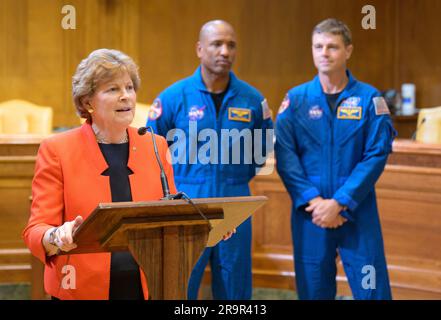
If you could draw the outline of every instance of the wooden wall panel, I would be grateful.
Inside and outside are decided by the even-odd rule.
[[[388,165],[377,185],[378,202],[381,214],[384,239],[391,281],[393,288],[408,289],[414,298],[420,298],[419,293],[432,294],[432,297],[441,298],[441,250],[438,249],[441,242],[441,222],[440,218],[441,210],[441,168],[423,168],[408,166]]]
[[[399,1],[398,12],[400,19],[398,20],[399,28],[397,47],[399,51],[398,60],[398,79],[399,83],[411,82],[416,84],[416,103],[418,107],[432,107],[441,105],[441,64],[439,60],[439,54],[441,47],[440,37],[441,35],[441,25],[439,21],[439,17],[441,10],[441,1],[435,0],[425,0],[421,1],[413,0],[408,0],[404,1]]]
[[[0,4],[0,44],[0,101],[15,98],[26,99],[38,104],[51,106],[55,109],[54,125],[58,127],[78,125],[71,98],[71,79],[77,65],[92,50],[103,47],[120,49],[130,55],[139,63],[143,85],[138,95],[139,102],[150,103],[164,89],[175,81],[192,74],[198,64],[195,47],[201,25],[208,20],[220,18],[231,22],[237,31],[239,52],[234,70],[239,76],[258,88],[268,99],[271,107],[276,111],[287,90],[293,86],[310,79],[315,73],[312,61],[310,39],[313,26],[326,17],[334,16],[347,22],[354,34],[355,50],[350,66],[356,76],[381,88],[393,87],[394,77],[394,48],[392,44],[395,32],[395,0],[380,1],[376,0],[371,2],[377,9],[377,30],[365,30],[361,28],[361,9],[366,3],[362,0],[303,1],[299,0],[148,0],[74,0],[67,2],[63,0],[45,1],[43,6],[40,0],[3,0]],[[65,30],[61,28],[62,13],[61,8],[68,3],[76,8],[76,30]]]
[[[276,248],[272,246],[277,243],[277,249],[283,252],[292,252],[291,226],[290,221],[290,213],[280,209],[282,205],[285,210],[286,206],[291,206],[291,200],[283,185],[281,184],[277,175],[273,175],[263,177],[252,182],[251,187],[254,195],[264,195],[271,199],[266,205],[255,213],[253,219],[253,227],[255,231],[253,238],[254,251],[260,251],[264,252],[266,247],[270,246],[271,251]],[[266,227],[271,225],[271,229]]]
[[[29,250],[26,248],[21,236],[22,232],[28,221],[29,217],[31,189],[31,184],[34,173],[35,159],[40,141],[42,137],[37,136],[23,137],[2,135],[0,138],[0,283],[31,282],[31,262]]]
[[[255,1],[249,0],[250,11],[241,22],[238,27],[243,35],[240,56],[243,57],[236,69],[248,80],[263,91],[273,109],[277,109],[287,90],[294,86],[309,80],[316,74],[311,53],[311,31],[317,23],[329,17],[334,17],[345,21],[353,32],[354,48],[354,54],[350,61],[349,66],[356,77],[381,88],[388,88],[393,86],[393,52],[394,48],[390,43],[395,31],[393,23],[395,14],[393,9],[394,1],[370,1],[376,7],[378,15],[377,30],[364,30],[361,26],[361,8],[367,3],[363,1],[281,1],[262,1],[260,5],[255,5]]]
[[[18,2],[11,0],[0,1],[0,37],[2,48],[0,51],[1,66],[0,70],[0,74],[2,78],[8,77],[11,81],[7,83],[8,87],[8,90],[14,90],[16,84],[15,80],[23,80],[27,73],[28,62],[25,48],[27,47],[26,39],[28,38],[27,9],[26,2],[22,1]],[[16,63],[18,61],[21,63]]]

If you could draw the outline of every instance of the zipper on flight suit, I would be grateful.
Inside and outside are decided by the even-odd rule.
[[[337,99],[335,104],[335,108],[331,110],[331,125],[330,146],[330,181],[329,186],[330,196],[331,198],[334,194],[336,190],[336,186],[335,181],[333,174],[333,158],[335,152],[334,133],[334,129],[336,125],[337,117],[337,111],[339,104],[343,99],[342,100],[343,92],[345,91],[342,91]]]
[[[330,161],[329,172],[330,176],[329,191],[329,197],[330,199],[333,195],[334,183],[333,170],[333,165],[334,145],[334,128],[335,114],[334,110],[331,110],[331,121],[330,148],[330,158],[329,156]]]
[[[215,180],[214,189],[217,197],[219,197],[219,192],[218,187],[221,187],[218,183],[220,174],[220,170],[222,163],[222,148],[221,133],[220,131],[222,126],[221,125],[221,121],[223,113],[223,103],[222,103],[218,113],[216,111],[216,106],[214,106],[214,102],[211,96],[210,97],[214,109],[215,117],[215,127],[218,137],[218,146],[217,144],[218,152],[218,163],[215,167]]]
[[[219,110],[219,112],[216,116],[216,131],[218,135],[218,156],[220,161],[218,165],[216,167],[216,182],[219,181],[220,174],[220,170],[222,165],[222,140],[221,129],[223,129],[222,125],[222,121],[224,117],[226,105],[226,103],[230,98],[229,94],[231,94],[232,93],[228,91],[232,89],[230,87],[227,92],[225,94]],[[230,145],[229,140],[227,146],[229,149]],[[216,191],[216,195],[219,196],[218,191],[217,189]],[[232,156],[229,151],[229,157]],[[229,163],[229,158],[228,161]],[[218,185],[217,183],[216,186]]]
[[[208,91],[204,91],[205,95],[207,99],[207,105],[210,110],[214,116],[214,128],[218,136],[218,144],[217,148],[219,149],[219,143],[220,139],[219,132],[218,127],[219,129],[218,115],[216,111],[216,107],[214,104],[214,102],[210,92]],[[212,168],[214,165],[214,179],[213,183],[211,187],[214,192],[214,197],[218,197],[217,180],[218,182],[220,164],[216,165],[211,163],[209,160],[209,164]],[[220,154],[220,150],[218,150],[218,157],[217,161],[222,160],[219,158]],[[219,116],[221,111],[222,110],[219,110]],[[210,153],[210,159],[212,155]]]
[[[336,118],[336,112],[339,104],[341,100],[342,92],[336,101],[334,108],[332,108],[328,105],[331,114],[330,131],[330,137],[329,158],[329,171],[328,169],[329,177],[329,183],[328,187],[329,197],[330,198],[334,195],[335,187],[335,181],[333,174],[334,170],[333,166],[334,150],[335,147],[334,142],[334,130]]]

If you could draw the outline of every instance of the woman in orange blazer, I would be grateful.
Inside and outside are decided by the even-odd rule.
[[[79,64],[73,80],[73,96],[78,115],[88,120],[81,127],[55,135],[43,141],[39,149],[32,186],[33,198],[29,222],[23,233],[23,237],[32,254],[45,263],[44,288],[51,297],[62,299],[143,299],[148,297],[146,279],[128,252],[68,255],[56,255],[60,250],[68,252],[77,246],[72,240],[72,234],[100,202],[159,200],[163,195],[159,177],[160,173],[156,159],[150,134],[139,136],[136,129],[129,126],[134,116],[137,90],[140,82],[136,65],[127,55],[115,50],[101,49],[93,52]],[[164,138],[156,136],[160,156],[163,162],[172,193],[176,193],[171,164],[166,160],[167,144]]]

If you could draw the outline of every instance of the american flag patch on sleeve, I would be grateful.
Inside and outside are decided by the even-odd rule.
[[[387,104],[383,97],[374,97],[373,100],[375,107],[375,111],[376,115],[381,115],[390,114]]]
[[[261,103],[262,107],[263,119],[265,120],[271,118],[272,114],[271,108],[270,110],[267,100],[268,99],[264,99]]]

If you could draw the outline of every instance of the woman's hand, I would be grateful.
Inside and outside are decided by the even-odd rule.
[[[43,243],[49,255],[56,254],[53,249],[54,245],[57,249],[67,252],[71,250],[76,248],[77,246],[73,241],[73,235],[75,232],[83,222],[83,218],[80,216],[78,216],[73,220],[65,223],[59,227],[53,229],[49,229],[46,233],[44,237]],[[49,244],[52,248],[47,245]]]

